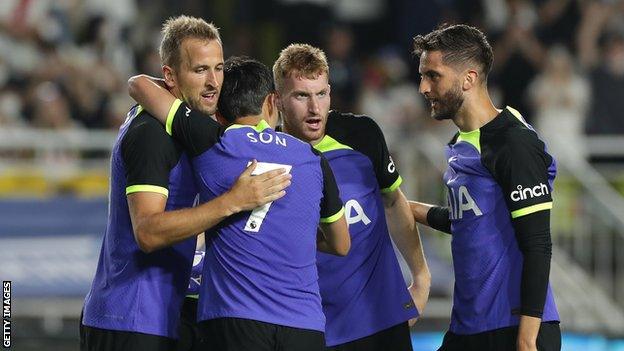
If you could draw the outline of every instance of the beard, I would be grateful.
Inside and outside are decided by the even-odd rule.
[[[211,116],[215,114],[217,110],[217,105],[215,104],[214,106],[210,107],[203,105],[198,98],[187,98],[185,102],[191,107],[191,109],[198,111],[206,115],[210,115]]]
[[[462,93],[459,83],[455,83],[452,88],[443,95],[442,98],[436,101],[438,106],[436,110],[432,109],[431,114],[434,119],[439,120],[453,119],[461,107],[463,103],[464,99]]]

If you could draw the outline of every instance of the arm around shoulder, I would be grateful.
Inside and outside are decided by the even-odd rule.
[[[274,170],[255,176],[251,175],[257,163],[254,161],[239,177],[231,189],[214,199],[196,207],[172,211],[165,211],[166,195],[152,192],[136,192],[128,195],[128,202],[135,239],[140,249],[147,253],[175,244],[204,231],[216,225],[226,218],[239,212],[246,211],[276,200],[285,195],[284,189],[290,185],[290,175],[286,174],[284,170]]]
[[[161,83],[159,79],[146,75],[142,74],[131,77],[128,81],[128,89],[129,95],[162,123],[165,124],[171,109],[176,99]]]

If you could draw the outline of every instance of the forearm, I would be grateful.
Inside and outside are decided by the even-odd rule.
[[[524,316],[524,315],[520,317],[520,322],[518,331],[517,342],[517,351],[530,350],[536,350],[536,343],[539,330],[541,323],[541,319],[536,317]]]
[[[335,254],[335,250],[332,249],[329,244],[325,238],[325,236],[321,229],[319,227],[317,235],[317,250],[324,253],[331,254]]]
[[[536,317],[541,318],[548,288],[550,265],[550,256],[541,253],[533,252],[523,254],[524,262],[522,270],[521,287],[521,304],[520,315]]]
[[[146,252],[151,252],[172,245],[203,232],[207,229],[213,227],[229,216],[238,212],[240,210],[230,205],[228,198],[228,192],[208,202],[193,208],[162,212],[142,217],[134,226],[135,235],[142,250]]]
[[[427,214],[429,210],[433,205],[423,203],[414,201],[409,201],[408,203],[413,217],[415,221],[421,224],[429,226],[427,219]]]
[[[384,201],[385,213],[391,237],[408,266],[411,272],[412,283],[408,289],[413,300],[420,315],[424,312],[425,307],[428,300],[431,282],[431,277],[424,254],[418,228],[408,202],[401,190],[397,189],[395,192],[384,195]],[[411,325],[416,320],[412,320],[409,325]]]
[[[542,315],[548,288],[552,246],[549,227],[550,211],[542,211],[512,220],[515,229],[519,248],[523,256],[523,263],[521,281],[521,298],[520,315],[529,316],[540,318]]]
[[[322,223],[320,226],[324,240],[320,240],[320,245],[319,249],[324,252],[340,256],[346,256],[350,250],[351,242],[350,236],[344,215],[333,223]]]
[[[389,231],[392,239],[411,271],[416,284],[424,284],[430,279],[430,275],[423,250],[420,235],[413,215],[407,200],[401,191],[397,190],[398,192],[395,201],[385,203],[385,212]]]
[[[423,203],[414,201],[409,201],[409,206],[415,221],[421,224],[426,225],[432,228],[446,233],[451,234],[449,211],[448,207],[442,207]]]
[[[152,115],[162,123],[165,124],[171,107],[176,98],[166,89],[157,82],[157,78],[142,74],[131,77],[128,81],[128,91],[130,96],[148,111]]]

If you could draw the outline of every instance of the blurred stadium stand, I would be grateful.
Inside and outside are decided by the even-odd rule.
[[[408,51],[412,35],[428,32],[441,22],[473,23],[487,31],[495,51],[495,66],[490,77],[490,90],[498,106],[510,105],[520,109],[544,137],[558,162],[560,172],[555,184],[552,226],[555,246],[551,278],[563,321],[564,351],[624,350],[624,157],[624,1],[552,0],[411,1],[407,0],[269,0],[260,2],[251,0],[1,0],[0,5],[0,278],[13,281],[14,350],[77,350],[78,320],[84,296],[91,282],[106,221],[110,148],[132,102],[127,95],[125,83],[129,76],[139,72],[157,75],[161,72],[157,51],[160,23],[169,16],[185,13],[212,20],[221,28],[226,55],[247,54],[271,65],[281,48],[291,42],[308,42],[325,48],[331,65],[332,104],[335,109],[369,114],[381,125],[405,181],[403,188],[409,197],[440,204],[446,200],[441,177],[444,167],[443,147],[454,132],[451,125],[430,120],[427,107],[418,93],[417,63]],[[450,315],[453,281],[449,236],[422,228],[422,236],[433,279],[431,299],[425,314],[413,329],[414,350],[436,350]]]

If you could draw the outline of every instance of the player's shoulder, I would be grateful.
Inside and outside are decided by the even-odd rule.
[[[352,113],[346,113],[332,110],[329,114],[326,127],[326,134],[352,147],[359,144],[370,144],[375,142],[378,138],[383,138],[383,134],[380,128],[373,118],[366,115],[360,115]]]
[[[489,125],[481,129],[485,131],[482,135],[482,149],[484,145],[494,154],[505,155],[513,157],[513,155],[522,154],[529,152],[545,152],[545,145],[536,132],[526,121],[522,115],[516,110],[510,107],[506,107],[496,119]]]
[[[149,154],[156,153],[169,155],[172,157],[177,157],[183,149],[167,134],[163,125],[153,116],[139,106],[132,109],[129,114],[129,118],[125,121],[127,130],[120,139],[122,152],[127,153],[133,153],[138,152],[142,154]]]
[[[125,122],[128,123],[126,136],[129,137],[154,138],[158,140],[172,140],[168,135],[163,125],[154,117],[150,113],[138,106],[130,110],[129,115],[129,119]]]
[[[378,129],[379,128],[377,124],[374,119],[366,115],[342,112],[334,110],[331,110],[328,116],[327,127],[328,129],[339,128],[354,128],[357,130],[364,130],[372,128]]]
[[[524,149],[528,146],[538,147],[543,150],[544,143],[540,139],[537,133],[526,121],[519,111],[516,110],[511,107],[506,107],[505,112],[505,117],[508,121],[507,126],[504,130],[503,136],[506,143],[510,149],[515,150]]]

